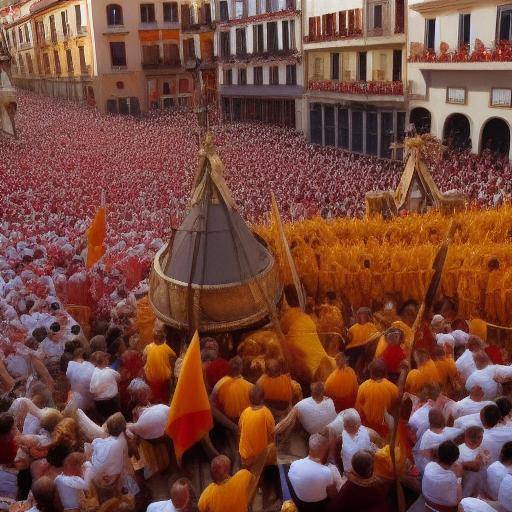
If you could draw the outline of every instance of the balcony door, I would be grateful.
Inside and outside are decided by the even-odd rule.
[[[393,62],[392,77],[393,81],[401,81],[402,79],[402,50],[400,49],[398,50],[393,50]]]
[[[367,73],[367,52],[359,52],[358,54],[358,58],[357,79],[360,81],[366,81]]]

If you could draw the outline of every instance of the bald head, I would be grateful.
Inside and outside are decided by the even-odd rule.
[[[176,509],[185,509],[189,504],[191,500],[191,486],[189,480],[185,478],[181,478],[172,484],[170,491],[170,495],[172,503]]]
[[[370,375],[371,379],[375,380],[379,380],[385,378],[386,374],[386,366],[383,360],[379,359],[373,361],[370,366]]]
[[[231,358],[229,362],[230,372],[230,376],[235,377],[241,375],[243,367],[243,362],[241,357],[239,356],[234,356],[236,357]]]
[[[227,479],[229,476],[231,468],[231,461],[227,456],[223,455],[219,455],[212,460],[210,469],[212,478],[215,483],[220,483]]]
[[[336,355],[335,361],[338,368],[338,369],[342,369],[346,367],[346,358],[344,354],[344,353],[341,352]]]
[[[486,368],[490,363],[490,360],[486,353],[482,351],[481,351],[473,353],[473,357],[476,368],[479,370]]]
[[[250,389],[249,394],[249,398],[251,405],[255,406],[259,406],[262,405],[264,397],[263,389],[258,385],[255,385]]]
[[[323,382],[318,381],[320,382],[313,382],[310,387],[311,393],[312,398],[317,401],[323,400],[322,399],[324,395],[324,386]]]
[[[469,337],[469,338],[466,345],[467,349],[473,352],[482,350],[483,346],[483,342],[482,341],[479,337],[473,335]]]
[[[276,359],[269,359],[266,361],[265,368],[265,373],[270,377],[277,377],[280,375],[281,371],[281,366],[278,360]]]
[[[309,439],[309,456],[313,458],[319,459],[323,461],[327,455],[329,443],[327,438],[320,434],[312,434]]]
[[[358,451],[353,455],[351,463],[353,472],[362,478],[366,479],[370,478],[373,474],[373,456],[370,452],[366,451]]]
[[[431,429],[437,429],[444,428],[445,426],[445,419],[443,414],[441,410],[440,409],[432,408],[429,412],[428,419],[429,417],[429,424]]]

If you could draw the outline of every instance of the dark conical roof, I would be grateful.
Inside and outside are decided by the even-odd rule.
[[[214,286],[244,282],[257,276],[271,265],[272,258],[265,246],[253,235],[238,212],[223,178],[223,165],[213,148],[210,136],[203,144],[191,204],[191,209],[174,236],[171,254],[164,269],[165,275],[174,280],[188,284]]]

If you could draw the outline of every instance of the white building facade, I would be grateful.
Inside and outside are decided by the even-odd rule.
[[[470,0],[429,0],[413,1],[409,5],[408,38],[408,72],[410,83],[410,94],[409,98],[410,120],[419,131],[430,131],[450,147],[470,149],[475,154],[487,149],[496,154],[512,156],[510,149],[510,127],[512,123],[512,6],[495,1],[481,2]]]

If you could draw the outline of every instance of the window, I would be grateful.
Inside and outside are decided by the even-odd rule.
[[[294,64],[292,65],[287,65],[286,68],[286,85],[296,85],[297,83],[296,70],[296,65]]]
[[[61,20],[63,35],[68,38],[70,32],[69,28],[67,11],[61,11]]]
[[[31,76],[34,72],[32,58],[29,52],[26,56],[28,72]]]
[[[372,28],[375,29],[382,29],[383,23],[383,5],[381,4],[375,4],[377,5],[373,5],[373,13]]]
[[[267,24],[267,51],[270,53],[274,53],[278,51],[278,39],[277,22],[271,22]]]
[[[261,66],[257,66],[253,68],[254,77],[253,81],[255,86],[256,85],[263,85],[263,69]]]
[[[246,50],[246,32],[245,28],[239,28],[241,29],[236,29],[236,55],[241,56],[245,55],[247,53]]]
[[[112,26],[123,25],[123,14],[122,7],[116,4],[111,4],[106,6],[107,16],[107,25]]]
[[[180,61],[179,48],[177,44],[165,43],[163,46],[163,62],[165,65],[176,66],[180,66]]]
[[[446,95],[446,102],[454,104],[466,104],[466,92],[465,88],[461,87],[448,87]]]
[[[270,85],[279,85],[279,67],[277,66],[271,66],[269,69],[269,79]]]
[[[25,40],[28,44],[30,41],[30,36],[29,31],[28,24],[25,24],[24,28],[25,36]]]
[[[46,75],[50,75],[51,73],[49,57],[48,53],[44,53],[43,56],[43,64],[44,72]]]
[[[262,54],[264,51],[264,46],[263,25],[261,24],[257,25],[253,25],[253,54]]]
[[[56,49],[53,53],[54,57],[54,62],[55,70],[55,74],[60,75],[61,73],[61,67],[59,53]]]
[[[494,88],[491,91],[491,106],[496,107],[512,107],[512,89]]]
[[[153,67],[158,65],[160,57],[159,45],[143,45],[142,48],[142,63],[143,67]]]
[[[75,23],[77,31],[77,33],[80,33],[82,30],[82,23],[81,6],[79,5],[75,5]]]
[[[19,68],[20,74],[24,74],[25,72],[25,67],[23,57],[24,56],[20,54],[19,57]]]
[[[246,68],[239,68],[238,71],[238,85],[247,85],[247,72]]]
[[[73,63],[72,50],[70,49],[66,49],[66,58],[67,72],[69,73],[73,73],[74,69]]]
[[[57,33],[55,23],[55,19],[54,15],[49,16],[50,28],[51,41],[53,42],[57,42]]]
[[[140,11],[141,23],[154,23],[155,21],[155,8],[154,4],[140,4]]]
[[[110,42],[111,63],[113,67],[124,67],[127,65],[125,43],[123,42]]]
[[[220,20],[223,21],[228,21],[229,19],[229,12],[228,3],[226,0],[222,0],[220,3]]]
[[[393,81],[401,81],[402,79],[402,50],[393,50],[393,62],[392,77]]]
[[[244,0],[235,0],[235,18],[239,19],[244,17]]]
[[[358,57],[357,80],[364,81],[368,80],[367,79],[367,52],[360,52],[359,51],[358,56]]]
[[[290,48],[289,26],[289,24],[287,20],[283,21],[282,20],[282,24],[283,50],[288,51]]]
[[[223,84],[226,85],[232,85],[232,69],[227,69],[223,71]]]
[[[498,6],[498,11],[497,16],[498,20],[497,33],[496,39],[499,41],[507,41],[512,39],[512,5],[504,5],[502,6]]]
[[[23,40],[23,32],[21,26],[19,29],[18,27],[19,39],[21,45],[24,41]]]
[[[230,33],[229,31],[225,31],[220,33],[220,37],[221,55],[223,57],[229,57],[231,52],[230,49]]]
[[[184,58],[185,62],[190,61],[194,61],[196,58],[194,39],[192,38],[188,38],[190,39],[183,40],[183,50]]]
[[[331,79],[334,80],[339,80],[340,74],[340,57],[339,53],[331,53]]]
[[[471,14],[459,14],[459,47],[469,47],[470,43],[470,30]]]
[[[436,33],[435,35],[436,27],[436,19],[425,19],[425,46],[428,50],[435,51],[435,45]]]
[[[178,18],[178,6],[177,2],[164,2],[163,5],[163,16],[164,22],[172,22],[174,23],[179,21]]]
[[[290,20],[289,23],[289,33],[290,49],[296,49],[295,38],[295,20]]]
[[[85,57],[85,50],[83,46],[79,46],[78,48],[79,52],[79,56],[80,68],[82,74],[86,74],[87,72],[87,67]]]

